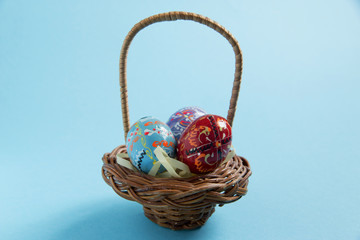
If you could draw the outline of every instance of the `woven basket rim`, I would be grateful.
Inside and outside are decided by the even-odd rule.
[[[135,171],[119,165],[116,161],[116,154],[126,152],[126,145],[120,145],[111,152],[103,155],[103,165],[102,172],[105,182],[109,185],[121,196],[127,195],[129,194],[125,192],[130,188],[138,192],[153,192],[159,195],[166,195],[186,193],[188,195],[201,192],[207,194],[213,191],[213,192],[220,193],[218,201],[214,200],[215,203],[222,204],[229,203],[237,200],[242,196],[246,194],[247,190],[248,179],[252,173],[250,167],[249,162],[244,158],[236,155],[225,164],[222,165],[212,172],[188,178],[160,178],[151,176],[141,172]],[[241,188],[241,194],[234,198],[233,196],[223,196],[224,191],[226,192],[229,188],[233,188],[236,184],[236,188]],[[137,201],[128,195],[127,199]],[[137,202],[139,202],[143,204],[142,200]],[[110,174],[112,177],[108,178]],[[223,199],[224,197],[229,199]]]
[[[145,177],[145,178],[157,181],[158,180],[167,180],[165,181],[172,180],[179,180],[183,181],[186,180],[188,181],[210,177],[216,175],[216,170],[226,168],[227,164],[222,164],[217,167],[214,171],[202,174],[197,174],[194,176],[186,178],[165,177],[161,177],[161,178],[149,175],[140,171],[135,171],[127,168],[118,164],[115,159],[116,159],[116,155],[121,152],[122,153],[127,153],[127,150],[123,151],[119,151],[119,147],[120,148],[127,145],[121,145],[117,147],[110,153],[105,153],[102,159],[105,165],[105,156],[109,156],[109,157],[114,159],[114,164],[115,164],[124,170],[126,170],[126,173],[139,176],[140,177]],[[243,161],[243,165],[249,168],[250,169],[251,168],[249,163],[247,159],[244,157],[237,155],[233,156],[235,157],[239,157]],[[129,161],[130,162],[131,162],[129,157],[125,158],[124,159]]]

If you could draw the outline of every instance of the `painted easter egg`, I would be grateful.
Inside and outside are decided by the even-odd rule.
[[[179,141],[180,136],[184,131],[187,126],[196,119],[206,114],[206,113],[203,109],[196,107],[185,107],[172,114],[167,122],[167,124],[170,128],[174,135],[177,141],[178,139]]]
[[[215,170],[225,158],[230,150],[232,139],[232,132],[230,124],[222,117],[215,115],[209,114],[202,116],[191,123],[185,130],[178,141],[177,152],[179,160],[183,162],[189,166],[191,172],[196,173],[206,173]]]
[[[168,126],[156,118],[150,116],[142,118],[133,125],[130,129],[127,135],[126,144],[127,151],[133,165],[139,170],[148,174],[153,166],[158,160],[154,152],[157,146],[159,146],[171,157],[175,157],[176,143],[175,137]],[[165,169],[162,165],[158,172],[163,172]]]

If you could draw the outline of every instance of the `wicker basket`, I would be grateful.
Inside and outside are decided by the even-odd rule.
[[[239,199],[247,193],[248,178],[251,174],[249,163],[245,158],[236,156],[226,163],[217,168],[214,172],[186,179],[166,178],[158,178],[128,169],[117,164],[116,159],[116,154],[126,152],[126,145],[121,145],[109,153],[104,154],[103,159],[102,176],[106,183],[112,187],[117,194],[126,199],[137,202],[143,205],[145,216],[158,225],[176,230],[185,229],[192,229],[203,225],[215,210],[216,205],[222,206],[222,205],[233,202]],[[181,20],[191,20],[205,25],[213,29],[225,37],[232,46],[235,53],[236,63],[235,76],[227,119],[231,126],[233,121],[241,82],[242,64],[242,56],[240,48],[235,38],[223,27],[214,21],[208,18],[197,14],[185,12],[170,12],[152,16],[141,21],[134,26],[125,38],[122,48],[120,58],[120,80],[122,111],[125,139],[130,127],[128,103],[127,97],[126,64],[127,53],[131,42],[137,33],[144,28],[156,22]]]

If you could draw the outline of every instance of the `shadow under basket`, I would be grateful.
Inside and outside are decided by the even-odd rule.
[[[213,213],[217,204],[221,206],[225,204],[233,202],[241,198],[247,191],[248,179],[251,174],[249,163],[244,157],[235,156],[226,163],[217,168],[214,172],[185,179],[167,178],[157,178],[140,172],[136,172],[120,165],[116,163],[116,155],[119,153],[126,153],[126,149],[125,145],[121,145],[113,150],[111,153],[106,153],[103,157],[102,175],[106,183],[112,187],[117,194],[126,199],[138,202],[143,205],[145,216],[154,222],[161,226],[175,230],[186,229],[193,229],[202,226]]]
[[[102,176],[106,183],[111,186],[116,193],[126,199],[137,202],[143,205],[145,216],[158,225],[176,230],[185,229],[193,229],[203,225],[215,210],[216,205],[221,206],[238,200],[247,193],[248,179],[252,173],[248,162],[244,157],[235,156],[226,163],[221,165],[213,172],[189,178],[158,178],[118,165],[115,157],[119,153],[126,153],[126,145],[121,145],[103,156]],[[240,89],[242,70],[242,54],[238,42],[231,33],[218,23],[208,18],[195,13],[181,12],[169,12],[152,16],[141,21],[134,26],[127,35],[123,43],[120,55],[119,76],[123,125],[124,129],[125,139],[130,128],[127,82],[126,77],[127,54],[132,40],[139,31],[154,23],[166,21],[189,20],[208,26],[223,36],[231,45],[235,54],[235,73],[227,120],[231,126],[235,115],[237,102]]]

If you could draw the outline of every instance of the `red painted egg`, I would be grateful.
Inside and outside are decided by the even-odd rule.
[[[180,137],[177,148],[178,159],[188,165],[192,173],[206,173],[215,170],[225,158],[230,150],[232,139],[232,133],[230,124],[222,117],[215,115],[208,114],[200,117],[191,123],[185,130]]]

